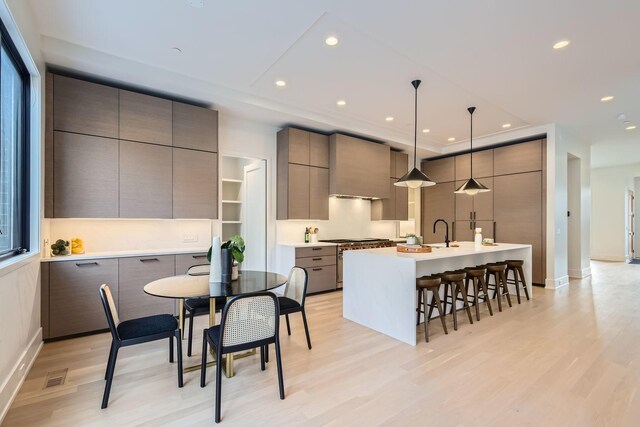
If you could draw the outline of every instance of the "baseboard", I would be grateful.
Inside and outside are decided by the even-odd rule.
[[[585,278],[591,276],[591,269],[592,268],[589,267],[582,269],[570,269],[568,270],[568,274],[569,278],[573,278],[580,279]]]
[[[568,285],[569,283],[569,276],[564,276],[559,278],[553,279],[546,279],[545,282],[545,289],[556,290]]]
[[[23,352],[20,358],[14,366],[9,376],[2,385],[0,389],[0,425],[1,425],[10,407],[18,393],[26,377],[43,346],[42,335],[42,330],[40,327],[26,348]]]
[[[592,254],[591,259],[596,261],[617,262],[625,262],[627,257],[615,255],[608,255],[604,254],[600,255],[596,254]]]

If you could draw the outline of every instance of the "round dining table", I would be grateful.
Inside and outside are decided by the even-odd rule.
[[[235,296],[249,294],[262,291],[272,290],[285,284],[287,280],[286,276],[271,272],[247,270],[240,271],[238,278],[230,283],[214,282],[210,281],[208,264],[201,269],[193,269],[189,274],[172,276],[153,281],[144,286],[144,292],[155,297],[168,298],[178,300],[179,304],[179,326],[182,332],[184,321],[183,308],[185,299],[198,298],[209,298],[210,309],[209,318],[209,326],[215,326],[215,299],[222,297],[229,299]],[[233,377],[233,359],[255,354],[255,349],[251,352],[239,355],[229,354],[226,358],[224,369],[226,377]],[[185,368],[186,372],[197,370],[201,365]]]

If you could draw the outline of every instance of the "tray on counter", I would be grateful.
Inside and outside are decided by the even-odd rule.
[[[426,245],[413,245],[401,244],[397,244],[396,248],[398,252],[409,253],[428,253],[432,252],[432,248],[430,246]]]

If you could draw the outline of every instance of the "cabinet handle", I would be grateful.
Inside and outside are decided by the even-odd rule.
[[[320,271],[323,269],[321,268],[314,268],[311,270],[316,271]]]
[[[494,243],[497,242],[497,232],[496,234],[497,226],[495,220],[493,223],[493,235]]]
[[[320,261],[324,258],[319,257],[317,258],[312,258],[313,261]]]
[[[452,221],[452,240],[455,241],[456,241],[456,234],[455,234],[456,232],[455,221]]]
[[[75,263],[76,266],[79,267],[85,266],[98,265],[98,262],[86,262],[84,263]]]
[[[197,259],[205,258],[208,256],[206,255],[192,255],[192,258]]]
[[[140,262],[155,262],[160,260],[157,258],[146,258],[144,259],[140,259]]]
[[[475,210],[473,213],[473,219],[476,220],[477,218],[477,213]]]
[[[473,212],[470,211],[469,214],[470,220],[474,219],[473,218]]]
[[[312,248],[313,251],[322,250],[322,248],[320,247],[316,247]]]

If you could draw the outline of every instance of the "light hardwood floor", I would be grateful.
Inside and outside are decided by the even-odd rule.
[[[283,358],[286,400],[279,401],[274,359],[262,373],[257,356],[237,361],[235,378],[223,379],[222,426],[286,425],[325,426],[425,425],[448,426],[639,426],[640,418],[640,266],[617,263],[593,263],[593,278],[573,282],[557,292],[535,288],[534,299],[489,317],[485,308],[480,322],[469,325],[461,315],[459,331],[455,332],[449,319],[450,334],[445,337],[438,322],[432,323],[430,344],[423,343],[422,325],[418,328],[419,344],[413,348],[341,318],[341,292],[310,297],[307,306],[314,350],[307,350],[300,316],[293,316],[291,338],[282,324]],[[186,374],[184,389],[177,389],[175,366],[168,363],[168,346],[164,341],[120,350],[109,408],[100,410],[104,371],[110,342],[107,333],[45,345],[2,426],[103,426],[213,425],[214,369],[209,370],[207,388],[199,388],[198,373]],[[70,368],[65,385],[43,390],[46,372]],[[203,328],[207,319],[200,316],[196,330]],[[200,352],[199,333],[194,352]]]

